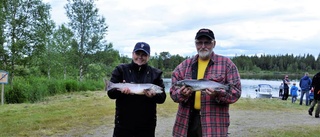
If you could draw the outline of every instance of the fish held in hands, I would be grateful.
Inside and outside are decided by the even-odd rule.
[[[229,90],[230,88],[230,86],[229,85],[225,85],[214,81],[203,79],[196,80],[194,79],[184,79],[186,80],[177,81],[174,85],[175,87],[179,87],[179,88],[183,86],[185,86],[189,88],[193,91],[199,91],[199,90],[201,91],[209,88],[211,89],[218,90],[222,89]]]
[[[143,90],[153,90],[157,93],[161,93],[163,92],[163,88],[157,85],[148,83],[142,83],[138,84],[130,83],[114,83],[110,81],[105,81],[106,85],[106,86],[105,90],[107,91],[113,89],[120,89],[120,90],[125,88],[129,88],[131,93],[143,95],[141,94],[144,94]]]

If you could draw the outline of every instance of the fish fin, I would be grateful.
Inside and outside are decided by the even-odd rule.
[[[230,90],[232,85],[230,84],[225,85],[227,86],[225,90],[228,91]]]
[[[191,88],[192,90],[192,86],[185,84],[183,85],[187,88]]]
[[[198,81],[208,81],[208,79],[207,79],[201,78],[203,79],[198,79]]]

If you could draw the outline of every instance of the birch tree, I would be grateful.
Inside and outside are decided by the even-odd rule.
[[[35,59],[39,58],[39,55],[45,51],[45,46],[47,42],[46,38],[50,30],[53,26],[53,22],[50,18],[49,10],[50,6],[44,3],[40,0],[2,0],[1,2],[3,5],[3,14],[5,14],[4,24],[5,24],[3,35],[5,36],[5,42],[3,45],[5,54],[8,58],[8,69],[11,73],[11,78],[9,82],[13,85],[13,81],[15,74],[15,66],[26,66],[30,63],[33,58]]]
[[[83,81],[82,80],[90,63],[90,59],[88,59],[88,55],[89,55],[102,50],[106,43],[104,39],[107,31],[108,26],[106,25],[104,16],[98,16],[98,10],[95,5],[93,0],[69,0],[65,7],[67,15],[69,19],[69,23],[68,24],[73,32],[75,41],[77,42],[77,49],[79,73],[79,81]]]

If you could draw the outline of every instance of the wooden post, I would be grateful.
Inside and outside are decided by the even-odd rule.
[[[4,84],[2,84],[2,88],[1,97],[1,103],[3,106],[4,102]]]
[[[0,70],[0,84],[2,84],[1,99],[1,103],[3,106],[4,102],[4,84],[7,84],[8,82],[8,72],[7,72]]]

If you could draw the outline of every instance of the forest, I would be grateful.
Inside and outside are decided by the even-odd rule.
[[[111,73],[115,66],[121,63],[127,63],[131,62],[131,57],[124,56],[118,51],[114,49],[115,45],[107,40],[108,26],[104,16],[99,15],[99,11],[96,7],[93,0],[68,0],[68,2],[64,7],[69,21],[64,24],[58,25],[51,19],[50,6],[40,0],[2,0],[0,3],[0,33],[0,70],[9,73],[9,82],[5,86],[5,103],[12,103],[35,102],[44,99],[44,97],[66,92],[103,90],[104,86],[103,79],[109,79]],[[314,75],[320,68],[320,53],[317,58],[310,54],[304,55],[294,55],[289,53],[282,55],[272,55],[250,56],[242,55],[230,57],[232,61],[236,64],[240,72],[242,78],[281,79],[285,73],[293,76],[298,79],[306,72]],[[168,52],[160,52],[150,58],[149,65],[162,69],[166,78],[170,77],[172,71],[180,62],[189,57],[185,57],[178,55],[172,55]]]

